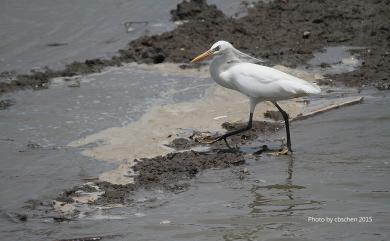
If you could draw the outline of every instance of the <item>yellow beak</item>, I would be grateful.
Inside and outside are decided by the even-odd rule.
[[[207,58],[213,55],[213,52],[210,50],[209,50],[205,52],[196,57],[192,60],[191,59],[191,63],[196,63],[206,59]]]

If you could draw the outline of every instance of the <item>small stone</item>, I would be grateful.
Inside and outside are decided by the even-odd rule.
[[[312,32],[306,31],[304,31],[303,34],[303,38],[305,39],[309,38],[309,37],[311,33]]]
[[[171,224],[171,221],[169,220],[164,220],[159,223],[161,224]]]

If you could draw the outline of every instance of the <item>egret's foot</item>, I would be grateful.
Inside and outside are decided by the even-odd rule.
[[[240,151],[238,146],[236,145],[235,147],[231,147],[226,138],[222,138],[224,141],[227,147],[232,151],[239,152]]]
[[[284,155],[288,155],[289,153],[293,153],[289,150],[290,149],[286,147],[282,147],[284,148],[280,150],[272,153],[272,155],[277,156]]]
[[[277,155],[288,155],[289,153],[288,147],[287,149],[286,147],[282,149],[282,150],[277,153]]]
[[[207,138],[207,139],[205,138],[201,141],[197,140],[201,143],[206,144],[212,144],[222,140],[224,140],[225,143],[229,150],[234,151],[239,151],[239,147],[238,146],[232,147],[228,142],[226,137],[221,136],[211,139],[211,137]]]

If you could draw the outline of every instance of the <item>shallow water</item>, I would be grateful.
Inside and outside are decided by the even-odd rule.
[[[144,70],[140,68],[130,67],[110,68],[104,73],[86,76],[80,79],[80,87],[69,87],[73,82],[67,82],[59,79],[53,81],[50,89],[39,91],[21,91],[5,95],[5,98],[11,98],[17,103],[10,108],[0,111],[0,147],[1,165],[0,186],[3,193],[0,197],[1,209],[7,210],[19,207],[27,200],[41,198],[46,195],[51,197],[62,190],[80,182],[80,178],[87,176],[95,176],[105,170],[113,169],[112,164],[99,163],[90,158],[82,156],[78,153],[81,149],[73,149],[66,146],[69,142],[110,127],[117,126],[124,126],[133,121],[137,120],[150,106],[200,98],[206,88],[213,83],[208,79],[170,75],[162,77],[160,72]],[[19,186],[16,192],[14,186]]]
[[[305,66],[301,66],[302,69],[303,67],[306,71],[314,73],[319,73],[323,75],[331,75],[344,73],[353,71],[357,69],[361,66],[362,62],[359,55],[351,53],[351,51],[364,49],[364,47],[348,46],[333,46],[331,47],[327,47],[313,53],[313,58],[309,60]]]
[[[103,58],[115,55],[118,49],[125,48],[128,42],[146,34],[158,34],[172,29],[177,26],[170,20],[170,12],[182,0],[166,0],[162,1],[146,0],[85,0],[81,1],[73,0],[64,1],[60,0],[51,0],[21,1],[3,0],[0,5],[0,34],[2,38],[0,45],[0,72],[5,71],[27,72],[33,68],[40,68],[46,66],[53,68],[61,68],[66,64],[76,60],[81,61],[90,58]],[[209,0],[208,2],[216,5],[229,16],[246,14],[245,8],[237,0]],[[134,23],[130,25],[126,23]]]
[[[294,152],[293,157],[253,156],[249,155],[261,144],[255,142],[240,149],[247,152],[247,165],[228,169],[205,170],[194,179],[189,190],[178,194],[169,193],[158,190],[137,192],[134,197],[134,205],[107,210],[93,208],[78,220],[54,224],[51,218],[30,215],[26,223],[13,223],[4,212],[29,212],[20,207],[29,199],[50,199],[62,190],[80,182],[80,177],[93,175],[112,168],[109,164],[92,160],[77,153],[81,150],[61,147],[70,141],[113,125],[121,126],[137,119],[147,107],[156,103],[170,103],[199,98],[205,89],[212,84],[210,80],[170,75],[163,77],[166,81],[161,82],[161,73],[131,67],[113,68],[104,73],[81,78],[81,88],[70,88],[66,82],[56,81],[49,90],[37,91],[21,91],[10,95],[18,104],[0,112],[2,138],[0,148],[2,158],[1,181],[1,208],[3,212],[0,220],[2,240],[49,240],[99,235],[119,235],[106,240],[317,240],[389,240],[390,191],[388,185],[390,178],[389,156],[390,118],[390,95],[386,92],[363,91],[366,100],[361,104],[336,110],[291,124]],[[310,217],[373,218],[371,223],[321,223],[307,222]],[[284,130],[269,138],[276,139],[284,136]],[[249,171],[249,176],[240,172],[245,168]]]

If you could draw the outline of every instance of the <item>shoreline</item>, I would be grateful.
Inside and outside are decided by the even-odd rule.
[[[46,68],[39,70],[32,70],[30,74],[18,75],[9,71],[1,72],[0,77],[4,81],[0,83],[0,95],[25,88],[44,89],[49,87],[51,79],[59,77],[71,77],[100,72],[107,66],[120,66],[124,64],[133,62],[138,63],[155,64],[168,62],[181,64],[182,68],[195,67],[186,65],[192,57],[208,48],[204,43],[211,43],[217,40],[224,39],[230,41],[239,49],[249,54],[269,60],[270,64],[281,64],[290,67],[306,63],[313,55],[313,51],[318,51],[325,47],[341,45],[365,46],[365,48],[354,52],[363,59],[362,66],[354,71],[348,73],[326,76],[350,86],[374,86],[381,90],[390,89],[390,62],[386,61],[390,53],[390,45],[384,40],[390,38],[390,33],[386,25],[389,20],[381,10],[387,5],[382,2],[370,3],[360,0],[355,0],[345,5],[343,11],[339,1],[330,1],[320,4],[315,1],[310,1],[306,4],[297,1],[286,3],[276,1],[268,4],[259,2],[248,8],[248,15],[237,19],[227,17],[213,5],[209,5],[204,1],[193,1],[178,4],[177,9],[171,11],[172,19],[182,21],[174,30],[159,35],[145,36],[130,42],[128,48],[119,50],[117,55],[109,59],[88,59],[83,62],[73,62],[61,70],[53,70]],[[362,15],[362,11],[367,8],[372,9],[374,14]],[[361,20],[370,20],[374,25],[364,25]],[[252,45],[260,40],[258,47]],[[273,31],[278,28],[278,32]]]

